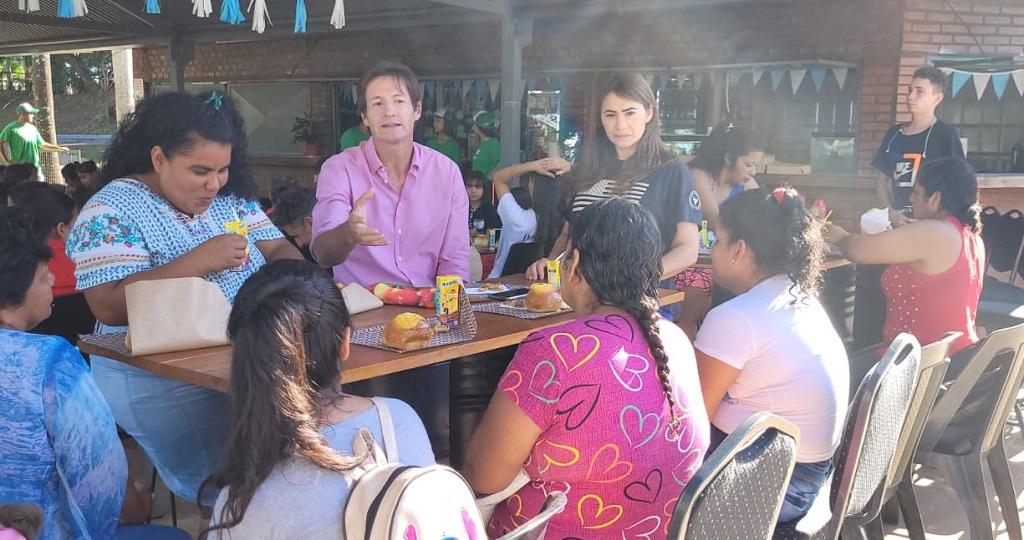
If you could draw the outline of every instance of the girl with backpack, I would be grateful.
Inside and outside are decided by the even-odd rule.
[[[264,266],[241,287],[229,319],[228,333],[233,345],[230,426],[226,463],[221,471],[206,481],[202,489],[221,488],[205,538],[345,538],[342,516],[353,485],[355,469],[363,465],[368,453],[353,455],[353,443],[362,428],[368,430],[375,441],[385,441],[378,401],[343,393],[341,382],[342,367],[349,355],[351,320],[342,296],[330,277],[316,266],[300,261],[279,261]],[[385,399],[397,440],[398,461],[406,465],[427,466],[435,461],[423,424],[414,411],[402,401]]]

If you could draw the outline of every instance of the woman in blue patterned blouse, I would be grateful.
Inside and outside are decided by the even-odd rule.
[[[302,257],[280,233],[253,199],[255,184],[248,165],[246,137],[242,119],[229,98],[217,92],[196,96],[183,93],[167,93],[141,101],[134,113],[125,118],[106,151],[104,168],[99,172],[100,189],[83,208],[67,241],[67,253],[76,264],[76,281],[105,332],[120,331],[127,322],[125,287],[136,281],[198,276],[217,284],[230,303],[245,280],[269,260]],[[119,425],[136,439],[154,463],[168,487],[179,496],[195,502],[199,485],[222,461],[226,432],[228,403],[226,395],[186,383],[174,381],[111,359],[93,357],[93,374]],[[248,229],[247,235],[226,234],[225,224],[241,220]]]
[[[63,338],[26,333],[51,314],[53,274],[47,268],[52,252],[31,228],[31,217],[18,208],[0,209],[0,290],[0,505],[20,503],[36,504],[45,510],[41,539],[90,538],[120,538],[128,529],[117,529],[120,523],[140,523],[149,517],[150,501],[129,482],[125,453],[118,438],[112,414],[89,373],[89,369],[79,352]],[[144,531],[134,528],[133,533],[146,532],[152,538],[171,538],[147,526]]]

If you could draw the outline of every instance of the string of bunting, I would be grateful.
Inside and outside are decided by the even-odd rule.
[[[1024,68],[1000,71],[973,72],[954,68],[943,67],[939,68],[950,77],[953,98],[958,95],[968,82],[972,82],[977,100],[981,99],[990,85],[998,100],[1002,100],[1012,79],[1019,95],[1024,97]]]

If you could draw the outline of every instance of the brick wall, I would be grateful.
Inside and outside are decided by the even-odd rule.
[[[914,70],[927,64],[930,55],[941,54],[987,54],[998,53],[1024,56],[1024,3],[1019,0],[953,0],[948,5],[941,0],[905,0],[903,35],[896,102],[898,106],[897,121],[909,121],[909,115],[906,111],[906,94],[902,91],[909,83]],[[981,51],[975,38],[981,43]]]

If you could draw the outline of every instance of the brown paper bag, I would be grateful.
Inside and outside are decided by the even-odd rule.
[[[227,325],[231,307],[218,285],[200,278],[189,277],[135,282],[125,287],[129,328],[126,345],[133,356],[187,350],[228,344]]]

